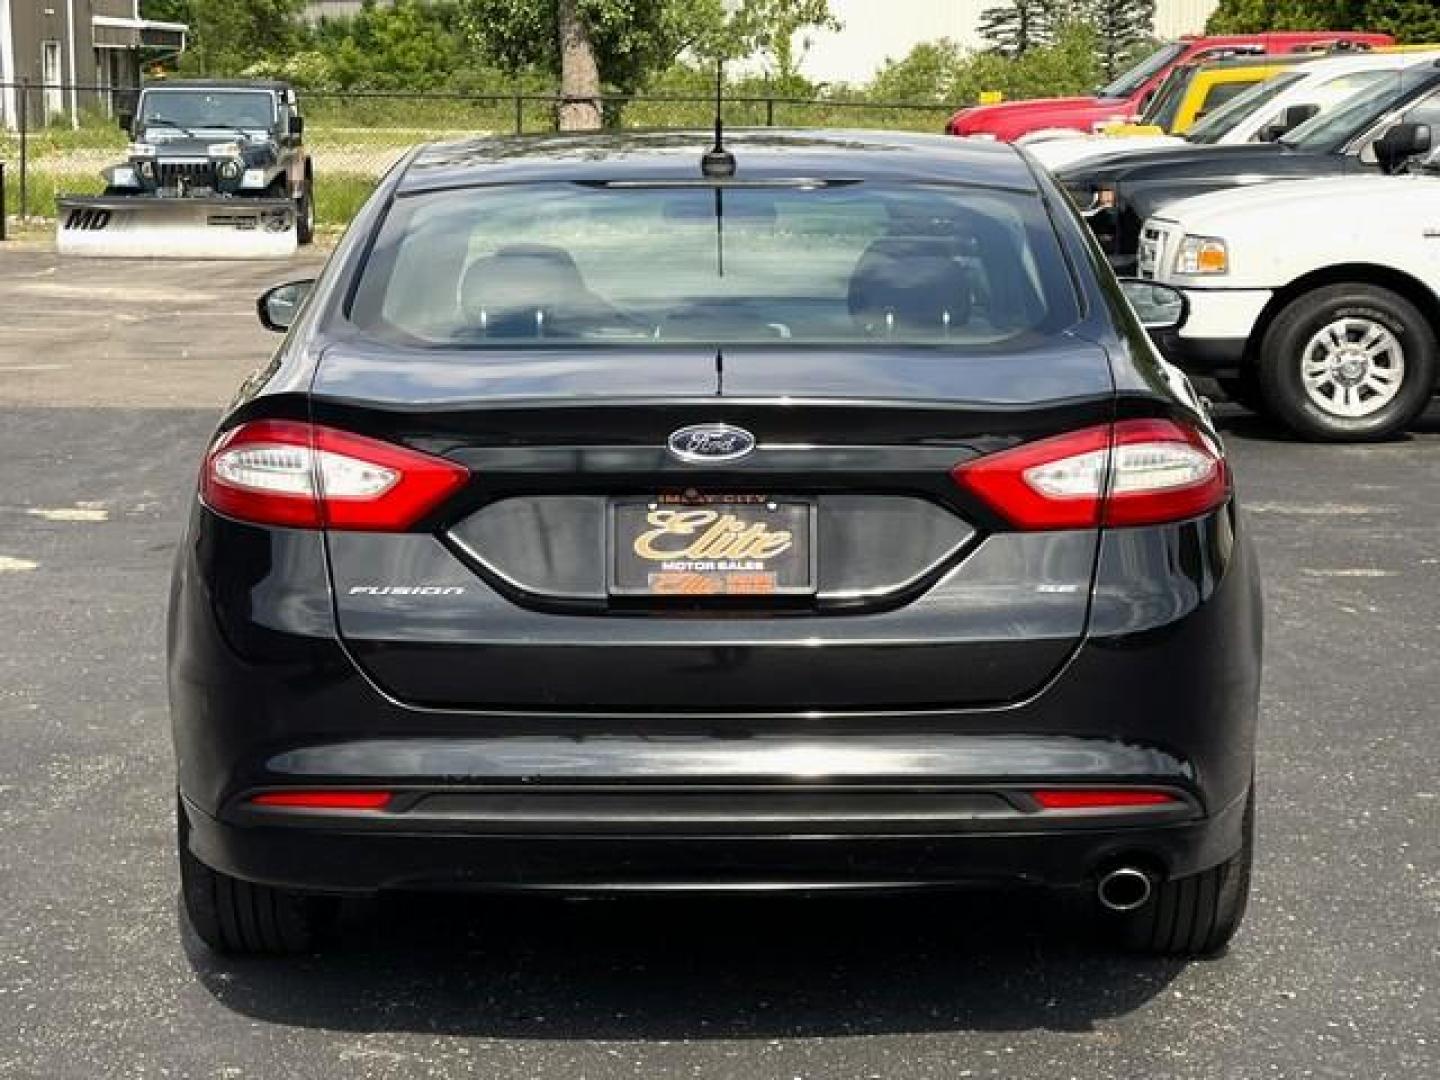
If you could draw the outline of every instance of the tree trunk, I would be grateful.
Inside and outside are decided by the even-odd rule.
[[[558,114],[559,128],[563,131],[587,131],[601,129],[602,114],[599,99],[601,88],[599,70],[589,29],[578,11],[579,0],[557,0],[562,102]]]

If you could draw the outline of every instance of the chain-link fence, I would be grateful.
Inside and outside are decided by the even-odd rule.
[[[511,91],[471,94],[299,91],[305,122],[304,142],[315,163],[317,217],[322,226],[342,226],[356,213],[379,179],[406,150],[420,142],[488,135],[534,134],[554,131],[561,95]],[[97,194],[104,188],[100,170],[123,159],[130,136],[118,121],[133,111],[138,90],[121,86],[18,83],[0,83],[0,160],[5,166],[1,190],[6,214],[23,221],[53,218],[57,194]],[[724,117],[728,126],[813,127],[861,127],[940,132],[951,109],[926,103],[752,95],[724,98]],[[608,95],[595,100],[611,129],[709,128],[715,115],[713,95]]]

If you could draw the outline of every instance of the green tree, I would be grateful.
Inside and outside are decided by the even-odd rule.
[[[191,27],[190,47],[182,60],[182,66],[205,74],[221,76],[239,74],[259,60],[281,58],[295,50],[302,40],[303,32],[299,17],[304,0],[189,0],[187,21]]]
[[[803,36],[805,31],[820,29],[839,30],[842,24],[829,12],[828,0],[748,0],[727,27],[729,39],[726,50],[730,56],[759,55],[767,60],[776,80],[789,85],[799,78],[799,65],[810,42]],[[799,52],[796,48],[797,38],[801,38]]]
[[[326,20],[314,31],[313,51],[327,68],[326,83],[343,89],[357,88],[391,90],[431,90],[447,88],[467,61],[457,5],[439,0],[423,4],[415,0],[398,0],[392,5],[380,5],[368,0],[354,17]]]
[[[1288,29],[1366,30],[1388,32],[1403,42],[1422,43],[1440,40],[1440,5],[1433,0],[1222,0],[1206,27],[1212,33],[1241,33]]]
[[[1097,56],[1094,35],[1083,25],[1072,23],[1061,27],[1053,44],[1034,48],[1015,60],[995,52],[968,52],[949,39],[919,44],[904,58],[886,63],[867,86],[866,96],[875,101],[915,101],[958,106],[976,103],[982,92],[998,91],[1008,99],[1087,93],[1098,81]]]
[[[1440,4],[1433,0],[1372,0],[1365,6],[1370,29],[1391,33],[1400,41],[1410,43],[1427,43],[1440,42]]]
[[[701,57],[767,51],[779,66],[795,63],[791,43],[796,33],[808,27],[829,24],[828,0],[746,0],[738,16],[728,23],[721,0],[462,0],[462,10],[470,41],[487,58],[508,71],[544,70],[560,76],[561,92],[569,101],[561,111],[561,127],[597,128],[602,117],[593,100],[606,88],[623,93],[635,92],[672,65],[687,50]]]
[[[1090,27],[1095,37],[1101,69],[1106,80],[1112,79],[1131,57],[1137,44],[1149,40],[1153,35],[1156,0],[1089,0],[1078,5],[1072,12],[1072,16]]]
[[[188,23],[190,16],[191,0],[140,0],[140,13],[142,18],[159,21]]]
[[[1002,4],[981,11],[978,33],[996,53],[1013,58],[1022,56],[1033,49],[1045,46],[1052,42],[1056,28],[1056,0],[1007,0]]]

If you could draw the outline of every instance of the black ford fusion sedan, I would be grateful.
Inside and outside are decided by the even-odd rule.
[[[199,938],[220,951],[281,953],[310,948],[341,898],[397,889],[845,889],[1030,884],[1084,891],[1129,947],[1184,956],[1223,950],[1241,919],[1248,889],[1261,620],[1257,573],[1222,447],[1187,382],[1157,356],[1144,331],[1184,318],[1167,289],[1116,280],[1063,194],[1010,147],[934,137],[772,131],[731,135],[723,152],[682,133],[481,142],[420,148],[393,169],[316,280],[277,287],[260,300],[262,322],[288,333],[272,361],[245,384],[208,448],[172,587],[169,650],[184,908]]]

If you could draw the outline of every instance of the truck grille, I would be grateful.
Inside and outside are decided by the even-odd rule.
[[[1152,279],[1157,277],[1163,265],[1167,247],[1168,235],[1166,231],[1154,225],[1147,224],[1142,231],[1138,249],[1137,273],[1139,277]]]
[[[201,161],[157,162],[157,175],[159,187],[169,189],[184,186],[194,189],[213,189],[216,185],[214,166],[209,160]]]

